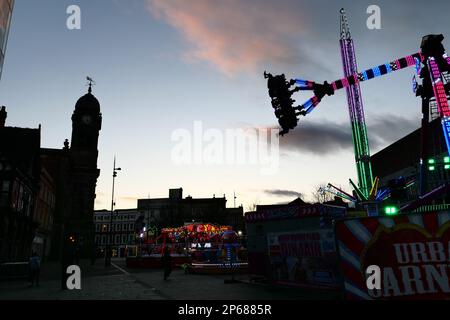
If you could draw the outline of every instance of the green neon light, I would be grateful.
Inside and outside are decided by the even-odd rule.
[[[393,206],[388,206],[390,207],[385,207],[385,214],[388,215],[393,216],[391,215],[395,215],[399,212],[398,211],[397,207]]]
[[[449,170],[450,168],[450,164],[446,164],[444,167],[445,170]]]
[[[353,143],[355,155],[355,159],[358,179],[358,188],[363,197],[367,199],[369,195],[372,186],[373,180],[373,176],[372,169],[370,161],[367,162],[360,159],[370,156],[369,145],[367,137],[367,132],[366,125],[357,121],[351,121]]]
[[[446,156],[445,158],[444,156],[444,163],[450,163],[450,157]]]
[[[429,159],[428,162],[428,164],[435,164],[435,159]]]
[[[428,167],[429,171],[435,171],[435,166],[430,166]]]

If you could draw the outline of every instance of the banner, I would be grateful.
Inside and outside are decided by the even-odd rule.
[[[436,213],[408,214],[391,217],[376,217],[352,219],[337,221],[336,226],[336,235],[341,268],[344,278],[344,285],[347,299],[450,299],[450,213],[446,212]],[[369,266],[378,266],[380,278],[380,287],[369,290],[366,281],[369,275],[366,271]]]
[[[332,229],[303,232],[273,233],[268,234],[268,246],[272,277],[273,281],[277,284],[305,287],[337,288],[339,285],[337,252],[336,252],[334,234]]]
[[[252,212],[246,213],[245,218],[247,223],[259,222],[262,221],[277,220],[297,218],[314,217],[323,217],[334,218],[343,217],[346,213],[346,207],[318,204],[311,205],[297,206],[298,205],[288,206],[282,205],[278,207],[260,209],[256,212]]]

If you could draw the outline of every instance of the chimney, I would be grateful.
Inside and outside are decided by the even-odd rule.
[[[6,107],[4,106],[2,106],[0,112],[0,128],[1,128],[5,127],[5,123],[7,116]]]

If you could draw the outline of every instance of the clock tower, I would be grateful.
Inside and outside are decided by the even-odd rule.
[[[70,197],[71,201],[70,205],[71,209],[67,221],[66,236],[75,239],[75,244],[79,247],[81,255],[85,256],[89,255],[92,250],[94,235],[94,227],[93,218],[94,214],[95,190],[100,171],[97,167],[99,130],[101,130],[102,116],[100,112],[100,105],[98,101],[92,93],[92,83],[90,83],[88,93],[81,97],[77,102],[72,117],[72,133],[70,151]]]

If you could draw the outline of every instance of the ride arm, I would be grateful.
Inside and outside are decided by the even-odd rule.
[[[366,70],[362,72],[353,74],[347,77],[336,80],[330,84],[326,82],[324,84],[320,84],[310,81],[300,79],[296,79],[295,82],[299,89],[300,90],[311,90],[314,92],[314,96],[305,102],[301,107],[303,110],[302,114],[305,115],[309,113],[318,105],[325,95],[331,96],[336,91],[358,83],[370,80],[376,77],[382,76],[390,73],[396,71],[410,67],[419,65],[424,59],[421,53],[416,53],[373,68]]]

